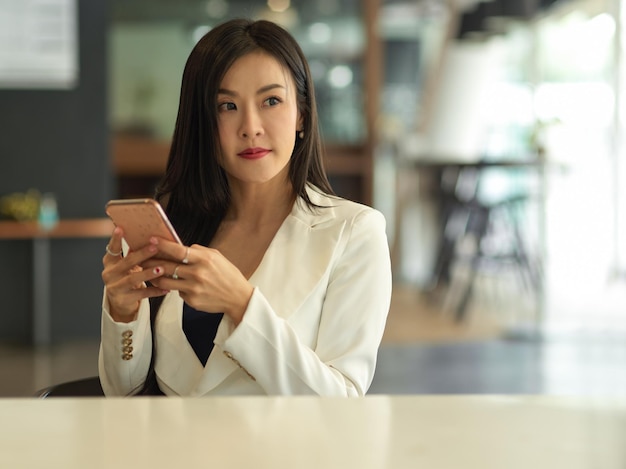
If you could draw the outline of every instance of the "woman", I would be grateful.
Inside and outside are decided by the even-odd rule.
[[[324,171],[312,79],[306,60],[295,40],[282,28],[268,21],[231,20],[213,29],[200,40],[189,56],[183,76],[179,109],[166,174],[155,196],[165,208],[184,245],[154,238],[146,248],[121,255],[123,231],[116,227],[103,260],[104,293],[99,371],[105,395],[133,395],[145,386],[153,355],[157,387],[166,395],[238,395],[242,394],[364,396],[372,381],[391,296],[391,272],[384,217],[374,209],[334,196]],[[152,331],[149,299],[162,298]]]

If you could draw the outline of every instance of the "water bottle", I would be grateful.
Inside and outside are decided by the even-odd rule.
[[[42,229],[48,231],[55,227],[59,220],[59,217],[57,203],[55,196],[51,193],[44,193],[41,197],[40,201],[38,222]]]

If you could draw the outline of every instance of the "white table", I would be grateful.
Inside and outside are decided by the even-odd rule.
[[[626,400],[578,400],[569,398],[483,396],[370,396],[357,399],[303,397],[287,398],[242,397],[220,398],[90,398],[0,399],[0,468],[70,469],[125,468],[217,468],[326,469],[330,468],[509,469],[567,468],[622,469],[626,468]]]

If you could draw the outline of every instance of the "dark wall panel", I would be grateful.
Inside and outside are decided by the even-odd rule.
[[[100,331],[100,318],[102,298],[101,261],[106,240],[87,240],[73,241],[69,240],[57,241],[54,245],[51,260],[55,274],[51,282],[52,338],[56,342],[81,338],[98,338]]]
[[[78,86],[70,90],[36,90],[0,89],[0,195],[33,189],[56,194],[61,218],[90,218],[103,216],[104,203],[112,197],[113,179],[110,161],[107,101],[107,35],[109,14],[108,0],[78,0],[80,77]],[[99,275],[105,240],[90,240],[76,241],[54,240],[51,246],[53,339],[98,335],[98,328],[92,318],[86,319],[85,314],[99,314],[101,283]],[[25,337],[29,334],[30,318],[32,311],[30,280],[32,275],[30,243],[23,241],[0,241],[0,293],[4,299],[0,314],[0,340]],[[6,317],[18,314],[20,320],[11,321]]]

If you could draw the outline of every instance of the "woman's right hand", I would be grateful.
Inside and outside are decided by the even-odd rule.
[[[154,267],[150,270],[144,270],[140,266],[143,262],[152,257],[158,252],[157,246],[158,238],[151,238],[150,244],[135,252],[129,252],[127,256],[121,256],[123,231],[118,226],[114,231],[103,259],[102,279],[106,287],[106,292],[109,305],[109,313],[115,322],[130,322],[135,319],[142,299],[151,297],[164,296],[168,291],[147,285],[146,282],[164,275],[164,269],[161,265]]]

